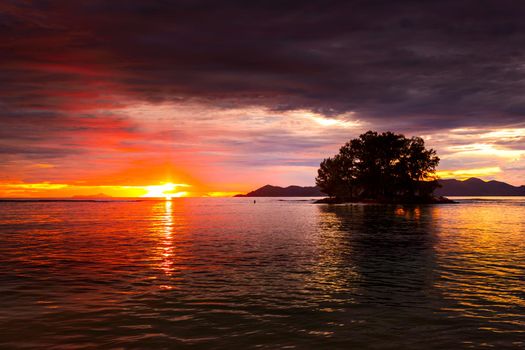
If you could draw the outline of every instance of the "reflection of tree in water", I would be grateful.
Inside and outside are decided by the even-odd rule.
[[[433,227],[433,221],[436,211],[430,206],[418,206],[410,207],[375,205],[351,205],[347,206],[319,206],[320,214],[320,262],[333,262],[336,272],[324,267],[322,271],[331,271],[332,276],[337,276],[337,283],[340,288],[333,288],[329,291],[339,309],[345,311],[338,314],[332,314],[333,321],[345,326],[339,330],[338,336],[363,340],[367,337],[384,338],[386,344],[391,341],[402,345],[405,339],[410,342],[405,348],[421,346],[425,344],[427,333],[420,331],[421,322],[437,324],[448,322],[443,317],[432,314],[440,300],[433,288],[433,278],[436,265],[434,247],[436,240]]]
[[[358,288],[358,297],[364,301],[380,302],[398,304],[424,302],[428,287],[432,282],[434,263],[434,255],[433,246],[436,239],[432,232],[432,207],[410,207],[369,205],[354,205],[350,206],[320,206],[321,213],[327,220],[320,220],[326,231],[330,241],[332,239],[334,230],[340,232],[339,237],[344,242],[334,243],[345,250],[334,252],[348,265],[352,266],[357,277],[353,282]]]

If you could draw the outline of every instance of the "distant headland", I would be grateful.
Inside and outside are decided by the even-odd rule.
[[[309,186],[303,187],[294,185],[286,187],[282,187],[269,185],[264,186],[259,188],[246,194],[239,194],[234,197],[321,197],[327,195],[321,191],[321,189],[317,186]]]

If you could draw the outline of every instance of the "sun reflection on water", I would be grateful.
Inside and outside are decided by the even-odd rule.
[[[172,203],[172,199],[167,199],[164,203],[163,230],[162,253],[163,261],[162,259],[161,268],[164,272],[168,276],[172,274],[173,270],[173,264],[174,248],[172,239],[173,231],[173,222]]]
[[[194,257],[188,250],[188,246],[190,237],[187,235],[188,227],[188,222],[191,215],[183,198],[173,198],[155,203],[152,207],[150,232],[156,244],[151,251],[154,264],[152,267],[161,272],[156,277],[159,283],[158,286],[162,289],[172,289],[180,287],[181,275],[182,271],[189,269]]]

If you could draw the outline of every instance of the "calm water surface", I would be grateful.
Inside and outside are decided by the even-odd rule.
[[[231,198],[227,199],[177,199],[172,201],[0,203],[0,349],[29,348],[55,349],[84,348],[206,348],[215,349],[271,348],[392,349],[525,348],[525,198],[461,199],[460,204],[410,207],[370,205],[329,206],[311,204],[307,201],[268,199]]]

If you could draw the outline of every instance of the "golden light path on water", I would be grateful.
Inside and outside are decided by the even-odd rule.
[[[174,256],[174,250],[172,237],[173,233],[173,226],[172,201],[170,197],[164,201],[165,210],[164,221],[164,228],[163,232],[164,236],[163,243],[163,254],[162,252],[163,261],[161,267],[165,274],[169,276],[173,272]]]

